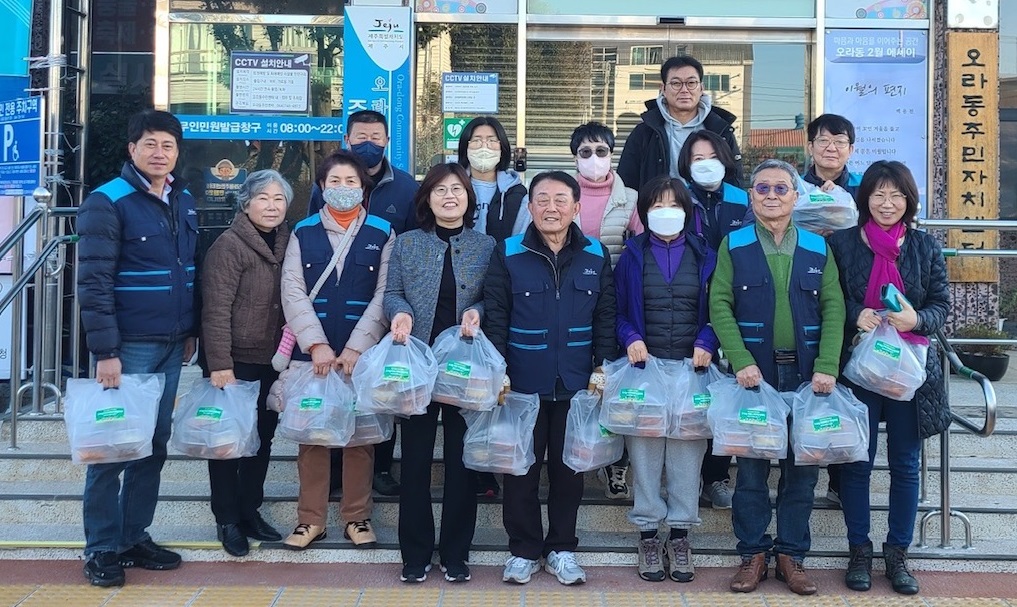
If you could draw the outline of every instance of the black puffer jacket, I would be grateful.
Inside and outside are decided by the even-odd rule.
[[[922,335],[931,335],[944,326],[950,307],[947,272],[940,245],[928,234],[908,228],[897,265],[905,285],[905,295],[915,308],[919,317],[919,324],[914,333]],[[865,306],[863,302],[874,258],[874,254],[862,239],[859,226],[833,233],[828,240],[839,269],[842,288],[845,296],[847,313],[845,350],[842,356],[842,368],[849,358],[847,349],[857,330],[857,318]],[[945,390],[942,368],[936,348],[930,347],[926,368],[929,378],[916,394],[920,433],[923,438],[934,436],[946,430],[952,421]]]

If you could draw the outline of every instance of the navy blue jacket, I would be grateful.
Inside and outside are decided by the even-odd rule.
[[[723,181],[721,188],[715,192],[706,191],[693,181],[688,187],[693,197],[695,217],[694,225],[696,234],[704,238],[711,249],[717,251],[723,238],[733,231],[753,223],[754,218],[747,192],[738,187]]]
[[[776,295],[771,273],[754,226],[749,226],[731,233],[727,238],[734,274],[733,279],[734,313],[745,346],[752,355],[764,378],[770,385],[777,386],[776,368],[773,356],[773,323],[776,307]],[[798,365],[802,378],[811,379],[815,360],[818,356],[822,319],[819,293],[822,285],[822,271],[826,264],[827,245],[823,238],[805,230],[797,230],[798,239],[793,258],[788,292],[794,326]]]
[[[600,241],[586,237],[574,223],[569,226],[568,241],[557,256],[548,248],[534,225],[530,224],[524,233],[509,238],[495,246],[484,287],[485,316],[484,332],[506,359],[513,391],[539,394],[542,400],[569,400],[575,392],[586,387],[594,365],[615,358],[617,346],[614,336],[615,302],[610,256]]]
[[[416,228],[417,224],[415,208],[413,202],[419,185],[411,175],[392,166],[386,158],[377,179],[377,183],[371,188],[365,206],[369,214],[383,219],[390,224],[397,235]],[[319,187],[316,182],[312,188],[307,214],[308,218],[315,216],[325,204]]]
[[[121,176],[97,188],[80,206],[77,219],[78,245],[78,293],[88,349],[100,359],[118,357],[121,341],[175,341],[197,335],[197,312],[195,281],[195,251],[198,238],[198,222],[194,199],[178,177],[172,181],[168,204],[149,192],[129,161],[122,167]]]

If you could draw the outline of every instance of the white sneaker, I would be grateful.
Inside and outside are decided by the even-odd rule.
[[[585,571],[580,567],[573,552],[567,551],[556,552],[552,551],[546,558],[545,570],[549,573],[555,575],[559,582],[564,585],[569,585],[585,583],[586,579]]]
[[[518,584],[525,584],[529,582],[533,573],[539,571],[540,566],[538,561],[516,556],[510,556],[505,565],[503,572],[503,582],[510,582]]]

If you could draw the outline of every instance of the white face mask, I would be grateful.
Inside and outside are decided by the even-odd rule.
[[[714,158],[697,161],[692,163],[690,168],[691,176],[694,182],[706,189],[712,190],[720,185],[726,173],[726,170],[722,162]]]
[[[494,170],[501,159],[501,151],[484,147],[476,149],[469,149],[467,152],[467,157],[471,167],[480,172],[488,172]]]
[[[671,237],[679,235],[682,231],[685,225],[686,215],[684,209],[672,207],[670,208],[661,208],[650,210],[647,215],[649,230],[660,237]]]
[[[580,157],[576,159],[578,172],[585,178],[594,182],[598,182],[602,180],[607,176],[611,169],[611,156],[601,157],[594,155],[589,158],[582,158]]]

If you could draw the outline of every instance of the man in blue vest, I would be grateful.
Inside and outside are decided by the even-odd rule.
[[[855,132],[853,124],[845,117],[834,114],[823,114],[811,121],[807,127],[808,142],[806,148],[812,163],[802,177],[807,182],[827,192],[835,186],[841,187],[854,197],[861,182],[861,174],[849,172],[846,166],[854,150]]]
[[[580,186],[573,177],[559,170],[538,174],[531,183],[528,207],[533,220],[524,232],[499,243],[492,257],[485,283],[485,333],[506,359],[508,376],[514,391],[540,395],[540,408],[534,431],[535,462],[525,476],[504,476],[503,516],[511,554],[503,573],[503,581],[525,584],[539,568],[540,557],[546,558],[545,569],[566,585],[586,582],[586,575],[576,560],[576,518],[583,491],[583,476],[572,471],[562,461],[565,427],[571,396],[587,386],[596,363],[616,357],[618,348],[614,335],[615,301],[610,255],[598,240],[585,236],[573,221],[579,211]],[[538,483],[546,449],[549,481],[548,532],[544,536],[538,497]]]
[[[129,156],[118,177],[96,189],[81,205],[78,215],[78,292],[87,345],[97,360],[96,378],[106,389],[120,386],[121,374],[156,373],[166,376],[152,443],[152,455],[132,462],[88,465],[82,505],[87,559],[83,572],[91,584],[104,587],[124,585],[126,566],[165,571],[180,566],[180,556],[155,544],[147,531],[153,520],[182,362],[194,354],[198,312],[195,305],[195,247],[199,236],[195,200],[174,173],[182,137],[181,124],[172,114],[145,109],[128,122]]]
[[[731,233],[722,241],[710,291],[710,320],[741,387],[754,388],[764,381],[783,393],[796,390],[802,382],[809,382],[816,393],[831,393],[837,377],[846,311],[837,268],[824,238],[794,226],[790,218],[798,196],[795,186],[797,179],[795,168],[780,160],[765,160],[753,172],[749,191],[756,223]],[[770,470],[770,460],[738,457],[738,478],[732,503],[732,523],[742,564],[729,585],[734,592],[752,592],[767,575],[770,552],[776,553],[776,579],[785,581],[792,592],[805,595],[815,593],[817,588],[804,569],[803,560],[810,547],[809,521],[818,474],[817,466],[796,466],[792,454],[780,461],[781,476],[777,497],[777,537],[766,534],[772,516],[767,481]]]

